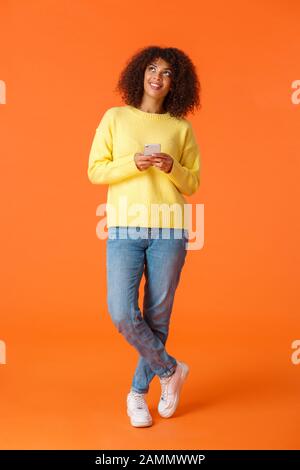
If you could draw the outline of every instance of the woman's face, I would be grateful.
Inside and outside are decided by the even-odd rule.
[[[166,96],[170,89],[172,81],[172,70],[169,64],[161,58],[153,60],[150,64],[147,65],[144,76],[144,92],[151,96],[151,97],[156,98],[160,101]]]

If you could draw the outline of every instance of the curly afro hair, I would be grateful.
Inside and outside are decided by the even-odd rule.
[[[194,113],[194,108],[201,108],[200,97],[201,88],[194,64],[184,52],[177,48],[164,48],[157,46],[150,46],[138,50],[127,62],[123,70],[120,75],[115,91],[120,93],[124,102],[127,104],[138,108],[140,106],[144,92],[144,74],[147,66],[154,60],[160,58],[171,64],[172,74],[171,88],[165,97],[162,106],[164,112],[168,112],[174,117],[179,118],[183,118],[190,112]]]

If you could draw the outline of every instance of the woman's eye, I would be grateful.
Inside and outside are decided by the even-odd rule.
[[[170,77],[172,75],[170,71],[165,71],[165,73],[167,73]],[[150,70],[154,70],[156,69],[152,66],[150,66],[149,68]]]

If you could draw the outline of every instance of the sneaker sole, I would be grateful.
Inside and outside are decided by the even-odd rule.
[[[184,383],[188,376],[189,372],[189,368],[186,364],[182,364],[182,372],[181,374],[179,387],[176,396],[173,406],[173,407],[164,412],[165,411],[158,411],[161,417],[168,418],[172,416],[175,412],[178,406],[181,390]]]
[[[129,410],[127,408],[127,415],[129,416],[130,420],[132,426],[137,427],[148,427],[152,425],[153,423],[153,421],[138,422],[134,421],[134,420],[131,415]]]

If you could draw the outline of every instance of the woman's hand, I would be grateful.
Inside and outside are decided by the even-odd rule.
[[[152,163],[151,156],[147,155],[144,155],[143,153],[137,152],[139,153],[135,153],[134,157],[135,163],[137,167],[140,171],[146,170],[149,166],[152,166]]]
[[[173,158],[169,155],[165,153],[154,153],[150,155],[144,155],[143,153],[137,152],[134,156],[134,158],[137,168],[141,171],[145,170],[151,166],[155,166],[162,171],[168,173],[172,170],[173,162]]]
[[[169,155],[165,153],[155,153],[151,154],[151,159],[152,165],[165,172],[165,173],[169,173],[172,169],[173,163],[173,158]]]

